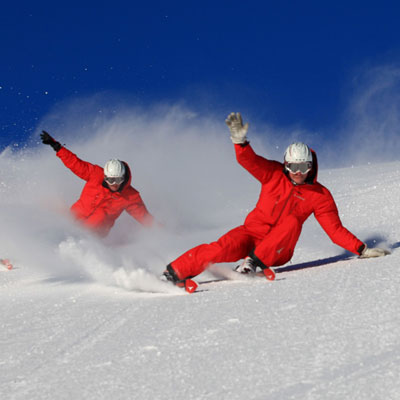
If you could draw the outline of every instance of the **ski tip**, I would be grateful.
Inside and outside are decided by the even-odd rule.
[[[270,268],[265,268],[263,271],[264,274],[267,280],[271,281],[275,280],[275,272]]]
[[[13,266],[8,259],[1,259],[0,261],[4,266],[6,268],[9,270],[10,270],[14,267]]]
[[[198,284],[192,280],[190,279],[186,279],[185,282],[185,289],[188,293],[192,293],[195,292],[198,286]]]

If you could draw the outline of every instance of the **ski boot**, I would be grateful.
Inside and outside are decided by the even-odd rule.
[[[258,266],[261,270],[262,270],[263,274],[267,280],[271,281],[275,279],[275,275],[274,271],[270,268],[261,263],[255,256],[256,260],[251,257],[252,256],[248,256],[243,260],[242,264],[238,265],[234,270],[239,273],[244,274],[256,274],[256,270]]]
[[[184,279],[180,280],[177,276],[171,265],[172,264],[168,264],[165,271],[163,273],[163,277],[168,281],[181,288],[184,288],[188,293],[192,293],[196,290],[198,286],[196,282],[195,282],[189,278]]]
[[[256,273],[256,269],[257,267],[253,259],[249,256],[248,256],[243,260],[242,264],[239,264],[235,269],[236,272],[243,274]]]

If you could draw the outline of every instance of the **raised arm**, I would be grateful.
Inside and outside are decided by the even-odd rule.
[[[73,153],[64,147],[57,141],[48,133],[46,131],[42,131],[41,138],[43,144],[51,146],[56,152],[56,154],[62,161],[66,167],[70,169],[73,173],[82,179],[88,181],[93,172],[100,167],[87,162],[80,159]]]
[[[246,137],[249,124],[247,122],[244,126],[240,113],[230,113],[225,122],[229,128],[231,135],[231,139],[235,146],[236,157],[239,164],[242,166],[258,180],[262,183],[265,183],[270,177],[274,170],[282,170],[283,168],[282,164],[278,162],[268,160],[256,154],[251,147]]]

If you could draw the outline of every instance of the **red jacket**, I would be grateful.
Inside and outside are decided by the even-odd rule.
[[[147,226],[153,225],[153,217],[149,214],[141,197],[138,191],[131,186],[131,174],[128,164],[124,163],[127,172],[125,181],[121,185],[118,191],[114,192],[110,191],[107,185],[104,181],[104,171],[102,167],[81,160],[74,154],[63,146],[56,154],[62,161],[66,167],[79,177],[87,182],[83,189],[79,200],[72,205],[71,210],[75,217],[79,220],[102,236],[106,236],[121,213],[125,210],[140,223]]]
[[[255,154],[251,146],[247,145],[235,145],[236,156],[239,163],[258,180],[262,183],[262,187],[259,199],[254,210],[250,212],[245,221],[245,225],[247,229],[258,235],[263,236],[275,225],[285,222],[285,218],[289,215],[296,216],[302,225],[312,212],[321,226],[334,243],[354,253],[359,254],[359,250],[363,243],[343,226],[339,217],[336,204],[329,190],[317,182],[318,165],[316,155],[313,151],[313,168],[308,175],[306,183],[302,185],[294,185],[285,171],[284,166],[281,162],[268,160]]]

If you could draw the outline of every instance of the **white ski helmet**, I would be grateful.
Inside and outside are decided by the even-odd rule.
[[[288,146],[288,147],[285,152],[284,159],[285,163],[295,163],[312,162],[312,154],[310,149],[306,144],[299,142],[295,142]]]
[[[122,178],[125,174],[125,168],[124,163],[117,159],[112,159],[108,161],[107,162],[104,167],[104,174],[106,177],[113,178]]]

